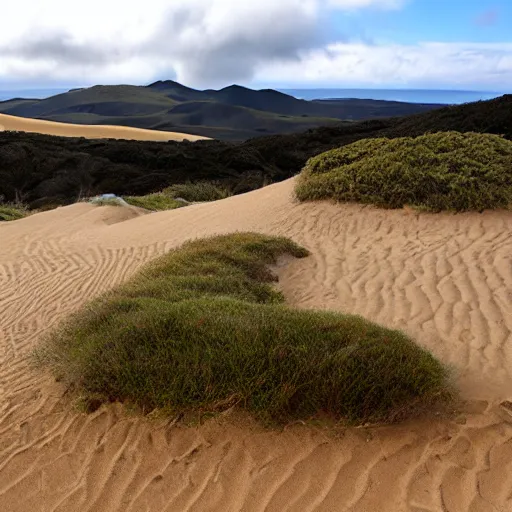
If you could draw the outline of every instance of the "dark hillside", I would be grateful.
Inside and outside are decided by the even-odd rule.
[[[147,86],[146,88],[164,95],[178,102],[197,101],[206,101],[211,99],[211,96],[205,91],[201,91],[187,87],[177,82],[170,80],[158,81]]]
[[[169,114],[172,119],[172,127],[187,126],[201,127],[203,133],[207,132],[211,138],[218,138],[211,135],[216,128],[225,128],[233,130],[245,130],[247,126],[252,126],[254,130],[262,134],[283,133],[295,132],[297,126],[301,126],[305,129],[316,127],[322,124],[340,124],[339,120],[328,118],[317,118],[286,115],[279,115],[251,108],[212,101],[192,101],[179,104],[169,110]]]
[[[331,117],[339,117],[333,113],[335,109],[318,105],[313,102],[297,99],[293,97],[277,91],[268,89],[258,91],[235,85],[216,91],[209,91],[213,99],[219,102],[231,105],[241,106],[253,109],[287,115],[307,115]]]
[[[488,133],[501,135],[512,141],[512,95],[505,95],[496,99],[448,107],[425,113],[399,118],[391,118],[380,120],[363,121],[349,125],[317,128],[303,133],[260,138],[246,142],[257,149],[265,158],[269,158],[282,169],[301,168],[304,162],[310,157],[330,149],[348,144],[364,138],[375,137],[387,137],[392,138],[408,136],[418,136],[429,132],[450,131]]]
[[[236,194],[261,187],[266,183],[284,180],[298,173],[309,158],[322,152],[366,138],[411,136],[438,131],[470,131],[500,134],[512,140],[512,94],[493,100],[447,108],[410,117],[368,121],[309,130],[304,133],[256,138],[237,144],[215,141],[169,143],[64,138],[13,132],[0,132],[0,194],[6,201],[25,200],[34,207],[49,203],[65,204],[75,201],[78,196],[109,192],[130,195],[140,195],[160,190],[167,186],[188,181],[218,180]]]
[[[116,115],[120,116],[127,112],[131,116],[135,111],[139,114],[150,114],[173,106],[176,102],[159,93],[143,87],[121,85],[119,86],[95,86],[90,88],[74,90],[32,103],[22,104],[13,108],[9,109],[9,114],[24,117],[40,118],[44,119],[55,114],[78,112],[88,112],[93,111],[97,114],[107,116]],[[114,111],[113,105],[117,106]]]
[[[332,109],[336,112],[336,116],[348,120],[360,120],[387,117],[404,116],[426,112],[443,107],[437,104],[414,104],[414,112],[411,111],[411,104],[406,102],[351,98],[349,99],[314,100],[312,103]]]
[[[408,133],[412,135],[420,135],[427,132],[456,130],[462,132],[475,131],[473,132],[500,134],[512,140],[512,93],[491,100],[469,103],[462,105],[447,107],[419,115],[414,115],[403,118],[397,126],[397,131],[390,130],[390,135],[399,137],[398,133]]]
[[[36,103],[41,101],[37,99],[19,98],[12,98],[12,99],[0,101],[0,112],[8,114],[14,109],[19,108],[23,106],[28,106]]]
[[[441,107],[440,106],[369,100],[307,101],[273,90],[255,90],[235,85],[219,90],[199,91],[170,80],[156,82],[147,86],[118,85],[114,86],[97,86],[72,90],[49,98],[38,100],[18,99],[0,103],[0,112],[17,116],[78,124],[121,125],[149,129],[187,132],[188,127],[193,127],[193,134],[226,140],[239,141],[262,135],[300,132],[306,129],[347,121],[412,114]]]

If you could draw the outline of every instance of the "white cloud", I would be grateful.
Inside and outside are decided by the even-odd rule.
[[[327,4],[332,7],[334,7],[346,10],[360,9],[363,8],[374,7],[386,9],[396,9],[402,7],[406,2],[406,0],[327,0]]]
[[[65,0],[16,0],[2,5],[2,19],[8,21],[3,23],[0,33],[0,43],[4,43],[45,31],[51,30],[66,31],[72,34],[78,41],[125,42],[133,43],[147,39],[157,30],[164,18],[187,11],[190,16],[189,21],[206,20],[202,26],[206,31],[203,36],[210,33],[233,28],[253,30],[264,22],[272,25],[275,30],[288,18],[292,18],[299,14],[315,18],[322,7],[328,6],[339,9],[347,10],[373,7],[386,8],[393,8],[403,4],[403,0],[204,0],[145,0],[141,1],[117,0],[87,0],[78,10],[76,3]],[[192,24],[191,31],[199,27]]]
[[[275,65],[269,64],[259,69],[255,75],[258,80],[279,83],[290,83],[292,77],[296,82],[336,86],[340,84],[351,86],[378,86],[382,84],[398,86],[426,87],[430,86],[471,87],[476,84],[502,91],[508,88],[512,82],[512,43],[492,44],[462,43],[445,43],[428,42],[415,45],[375,45],[343,43],[330,44],[325,48],[303,53],[299,62]]]
[[[393,9],[401,7],[407,0],[147,0],[138,3],[125,0],[88,0],[78,12],[74,3],[61,0],[17,0],[2,6],[2,28],[0,32],[0,81],[44,85],[54,82],[83,84],[102,83],[143,83],[158,78],[175,78],[189,85],[206,87],[236,82],[248,83],[255,79],[266,82],[308,82],[336,86],[355,84],[363,85],[444,83],[453,85],[479,83],[497,86],[511,82],[511,44],[488,45],[428,43],[406,46],[388,44],[379,46],[351,43],[330,43],[325,34],[323,22],[330,9],[349,11],[372,8]]]
[[[145,80],[163,71],[177,69],[180,79],[196,84],[222,79],[235,80],[250,80],[255,66],[262,61],[277,58],[296,59],[299,50],[309,49],[319,45],[318,23],[320,14],[320,0],[260,0],[254,1],[220,0],[146,0],[139,2],[127,2],[123,0],[89,0],[79,12],[71,1],[49,0],[35,4],[33,0],[17,0],[2,7],[2,17],[11,21],[0,30],[0,76],[15,79],[68,79],[75,76],[77,80],[110,81],[121,79],[123,70],[127,70],[125,81],[138,77],[138,81]]]

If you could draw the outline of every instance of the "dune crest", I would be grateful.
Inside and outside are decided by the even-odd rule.
[[[349,511],[512,511],[512,415],[499,404],[512,398],[512,211],[457,214],[419,214],[406,210],[388,210],[324,202],[299,204],[292,198],[294,179],[243,195],[168,212],[121,218],[116,208],[77,204],[0,225],[0,499],[0,510],[105,511]],[[102,408],[90,416],[72,411],[62,388],[46,376],[33,373],[26,358],[43,333],[91,298],[126,279],[144,263],[188,239],[240,230],[288,236],[311,251],[311,257],[279,267],[280,285],[291,305],[308,308],[328,308],[362,315],[387,326],[403,329],[452,367],[467,404],[454,419],[429,419],[391,427],[348,429],[335,435],[295,425],[282,432],[266,432],[250,422],[217,420],[189,429],[166,421],[146,419],[127,414],[118,404]]]
[[[174,132],[152,130],[122,126],[96,125],[81,125],[18,117],[5,114],[0,114],[0,131],[18,131],[36,133],[58,136],[73,137],[83,137],[92,139],[105,138],[132,140],[161,141],[203,140],[208,138],[205,137]]]

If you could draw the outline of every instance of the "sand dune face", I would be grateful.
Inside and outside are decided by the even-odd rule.
[[[0,226],[0,510],[17,511],[329,511],[512,511],[512,414],[498,404],[512,398],[512,212],[429,215],[327,203],[299,204],[292,199],[293,179],[243,196],[168,212],[137,216],[118,208],[76,204]],[[60,385],[28,368],[27,355],[44,331],[91,298],[127,278],[145,262],[192,237],[249,230],[289,236],[312,251],[312,256],[280,268],[280,284],[290,303],[300,307],[329,308],[362,315],[386,325],[403,329],[453,367],[457,382],[467,403],[455,419],[424,420],[393,427],[348,430],[334,434],[292,426],[284,432],[264,432],[254,424],[218,420],[192,429],[166,422],[127,415],[120,406],[105,407],[88,417],[71,409]]]
[[[167,141],[171,140],[176,141],[188,140],[192,141],[206,139],[206,137],[184,134],[175,132],[171,132],[143,129],[121,126],[95,125],[82,125],[56,122],[18,117],[4,114],[0,114],[0,131],[17,131],[37,133],[49,135],[75,137],[83,137],[92,139],[105,138],[132,140],[163,141]]]

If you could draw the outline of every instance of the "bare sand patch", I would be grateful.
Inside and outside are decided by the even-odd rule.
[[[76,204],[0,225],[0,501],[0,510],[109,511],[379,511],[512,511],[512,417],[500,403],[512,400],[512,211],[457,214],[429,214],[328,203],[297,203],[293,198],[293,179],[242,196],[144,216],[122,215],[119,208]],[[210,422],[192,429],[136,417],[114,404],[87,416],[71,409],[59,385],[29,369],[26,357],[43,332],[91,298],[126,279],[144,263],[188,239],[238,230],[250,230],[287,236],[311,250],[311,257],[279,266],[280,285],[290,303],[298,307],[331,309],[359,314],[387,326],[403,329],[453,368],[467,406],[455,419],[424,420],[392,427],[349,429],[335,435],[294,425],[283,432],[266,432],[254,424]]]
[[[77,137],[83,137],[92,139],[105,138],[132,140],[163,141],[202,140],[208,138],[204,137],[174,132],[152,130],[122,126],[96,125],[83,125],[48,121],[35,119],[23,118],[4,114],[0,114],[0,131],[18,131],[36,133],[58,136]]]

